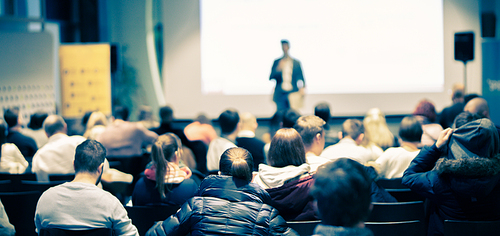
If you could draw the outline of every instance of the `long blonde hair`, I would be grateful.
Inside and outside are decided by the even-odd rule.
[[[175,155],[180,155],[179,149],[182,147],[180,139],[176,135],[172,133],[167,133],[158,137],[158,138],[152,147],[151,154],[151,158],[153,163],[156,167],[155,180],[156,178],[156,186],[159,192],[162,199],[166,197],[166,192],[169,192],[171,190],[165,186],[165,176],[168,175],[169,170],[168,166],[170,162],[174,161]]]
[[[390,147],[394,146],[394,136],[387,126],[386,120],[384,115],[379,108],[371,108],[367,113],[363,121],[363,125],[365,129],[365,137],[362,144],[363,146],[367,146],[371,143],[376,145],[380,147],[384,150]]]

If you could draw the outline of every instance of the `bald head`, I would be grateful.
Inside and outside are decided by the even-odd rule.
[[[258,124],[256,118],[254,115],[248,112],[245,112],[240,115],[241,126],[241,130],[249,130],[255,132],[256,128],[257,130]]]
[[[58,133],[62,133],[66,134],[67,130],[67,125],[62,117],[57,115],[49,115],[45,120],[43,124],[43,127],[48,137],[50,137]]]
[[[487,102],[484,98],[478,97],[475,98],[471,100],[465,105],[464,110],[474,114],[478,114],[483,116],[487,118],[490,118],[489,109]]]

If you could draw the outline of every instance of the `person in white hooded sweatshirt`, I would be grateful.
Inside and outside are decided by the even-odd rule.
[[[269,193],[273,202],[272,206],[278,209],[280,213],[286,221],[299,221],[314,220],[318,219],[315,212],[313,204],[314,199],[308,194],[310,186],[312,186],[313,182],[310,165],[306,161],[304,146],[301,136],[294,128],[283,128],[277,131],[271,142],[270,147],[269,154],[267,158],[267,164],[260,164],[258,172],[252,181],[258,184]]]

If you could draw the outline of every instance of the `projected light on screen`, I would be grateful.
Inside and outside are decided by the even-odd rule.
[[[290,40],[290,55],[301,61],[308,94],[368,93],[437,92],[442,91],[444,82],[443,29],[443,2],[434,0],[405,1],[397,0],[380,0],[374,1],[354,0],[200,0],[201,37],[201,86],[203,94],[244,95],[263,95],[272,93],[274,85],[269,76],[273,60],[282,56],[280,39]]]

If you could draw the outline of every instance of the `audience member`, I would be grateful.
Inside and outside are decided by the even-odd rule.
[[[314,184],[311,188],[311,195],[316,199],[317,207],[321,220],[321,224],[315,227],[314,235],[321,235],[328,236],[332,235],[353,236],[372,236],[373,234],[369,229],[365,228],[364,223],[367,219],[370,213],[371,206],[370,189],[371,185],[369,177],[364,170],[363,166],[355,161],[345,158],[340,158],[319,168],[315,176]]]
[[[101,189],[96,186],[100,181],[101,176],[103,172],[106,154],[106,150],[99,142],[92,140],[87,140],[76,147],[74,161],[75,177],[73,181],[65,183],[49,189],[43,193],[38,202],[35,215],[35,223],[37,232],[44,228],[58,228],[72,230],[86,230],[94,228],[111,228],[115,235],[139,235],[136,228],[128,217],[127,213],[120,201],[108,192]]]
[[[49,174],[67,174],[74,173],[73,163],[75,154],[75,148],[81,143],[86,140],[84,137],[78,135],[70,136],[67,135],[67,127],[66,123],[62,117],[57,115],[49,115],[44,122],[43,127],[49,139],[48,143],[36,152],[33,158],[32,168],[32,172],[36,173],[38,181],[49,181]]]
[[[48,116],[49,115],[45,112],[43,111],[39,111],[32,114],[28,126],[28,128],[25,128],[21,129],[21,133],[27,136],[32,138],[36,143],[38,148],[40,148],[48,142],[48,138],[42,126],[44,121]]]
[[[28,159],[29,162],[38,149],[36,142],[32,138],[22,134],[20,129],[22,129],[19,114],[19,108],[12,108],[4,111],[4,119],[8,126],[7,143],[12,143],[16,145],[21,152],[24,157]]]
[[[421,145],[425,146],[429,146],[433,145],[439,136],[440,133],[443,129],[440,124],[436,123],[437,115],[434,105],[429,100],[423,99],[419,103],[412,114],[420,121],[422,125],[423,133],[421,140]]]
[[[356,119],[347,119],[342,125],[342,130],[339,134],[340,141],[336,144],[328,147],[323,151],[322,156],[331,160],[343,157],[351,158],[363,164],[369,161],[375,160],[378,156],[368,149],[362,146],[361,145],[362,141],[364,138],[364,128],[362,122]]]
[[[390,131],[386,122],[385,116],[379,108],[371,108],[367,113],[363,121],[363,125],[365,130],[365,135],[363,140],[362,145],[370,149],[379,156],[383,153],[381,151],[394,146],[395,142],[394,134]]]
[[[106,128],[108,121],[106,116],[103,112],[95,111],[97,112],[92,112],[88,120],[85,133],[83,135],[84,138],[95,140],[97,136],[104,132]]]
[[[299,112],[295,110],[290,108],[285,111],[283,116],[282,125],[283,128],[293,128],[298,118],[301,116]]]
[[[492,122],[486,118],[479,119],[467,122],[472,117],[459,115],[454,122],[464,124],[455,130],[448,128],[441,133],[436,143],[430,147],[424,147],[411,163],[403,175],[402,183],[414,191],[430,200],[429,211],[429,222],[428,235],[443,235],[443,225],[445,220],[462,220],[479,221],[500,220],[500,181],[500,171],[499,140],[497,130]],[[465,122],[458,119],[467,118]]]
[[[240,130],[237,135],[236,141],[236,145],[243,148],[247,149],[253,156],[254,164],[253,170],[256,171],[258,170],[258,165],[265,162],[265,156],[264,151],[265,143],[259,139],[255,137],[255,131],[257,130],[258,124],[255,116],[248,112],[246,112],[241,114],[240,119],[241,117],[241,126]]]
[[[267,164],[260,164],[258,173],[254,177],[253,182],[258,184],[269,193],[273,201],[273,207],[277,208],[285,220],[290,221],[311,220],[318,219],[315,215],[312,198],[308,193],[313,181],[310,165],[306,161],[304,144],[300,135],[294,128],[282,128],[276,133],[271,142]]]
[[[490,116],[489,107],[487,102],[484,98],[478,97],[472,99],[465,105],[464,110],[465,111],[475,114],[481,117],[482,118],[486,118],[490,119]],[[497,131],[500,135],[500,127],[496,125],[495,124]]]
[[[209,172],[213,173],[219,171],[219,161],[222,154],[226,150],[232,147],[236,147],[235,142],[237,134],[240,128],[240,120],[239,115],[237,111],[232,109],[228,109],[221,113],[218,119],[221,130],[221,137],[216,138],[210,143],[207,154],[207,168]]]
[[[332,129],[331,128],[329,124],[331,117],[331,112],[329,104],[325,102],[323,102],[316,105],[314,111],[314,115],[318,116],[319,117],[325,121],[324,129],[325,131],[325,145],[328,146],[332,145],[338,142],[339,141],[337,132]]]
[[[132,200],[134,206],[155,205],[171,205],[169,206],[181,205],[193,196],[198,187],[194,180],[190,178],[192,172],[187,168],[179,168],[179,163],[182,153],[181,149],[182,145],[180,140],[174,133],[167,133],[158,137],[157,141],[153,145],[151,152],[152,165],[144,171],[145,176],[138,180],[133,191]]]
[[[211,123],[211,122],[204,114],[200,114],[196,119],[196,120],[188,125],[184,128],[184,133],[189,141],[196,141],[200,140],[202,141],[208,146],[212,140],[216,139],[218,135],[217,134]]]
[[[452,89],[452,105],[451,105],[447,107],[442,110],[439,116],[439,122],[442,127],[443,128],[447,128],[451,127],[453,123],[455,118],[459,113],[463,111],[465,103],[464,102],[464,85],[460,83],[459,84],[455,84]]]
[[[105,131],[96,137],[96,140],[102,143],[106,148],[108,157],[124,157],[141,156],[143,152],[142,148],[152,144],[157,139],[158,135],[155,133],[144,128],[144,126],[131,122],[127,121],[129,114],[128,108],[120,106],[114,108],[113,114],[114,118],[112,123],[106,127]]]
[[[423,131],[420,122],[413,116],[406,116],[401,122],[399,131],[400,143],[400,147],[395,147],[387,149],[376,161],[379,167],[380,177],[388,179],[397,178],[401,178],[411,162],[417,155],[420,152],[419,147]]]
[[[303,116],[298,119],[294,127],[295,129],[300,135],[304,144],[304,147],[306,155],[306,161],[311,167],[311,172],[316,172],[317,168],[325,163],[331,161],[328,159],[320,156],[324,148],[325,144],[325,133],[324,129],[325,121],[317,116],[312,115],[308,116]]]
[[[173,133],[179,137],[184,147],[183,148],[186,152],[193,152],[197,168],[201,173],[205,174],[208,172],[206,166],[207,161],[206,160],[208,146],[201,140],[195,140],[197,139],[190,140],[185,134],[183,129],[174,127],[173,125],[174,117],[172,108],[169,106],[164,106],[160,108],[159,113],[161,120],[160,126],[156,128],[150,129],[160,135],[170,132]],[[190,133],[192,139],[193,137],[192,133]],[[214,129],[215,136],[217,136]],[[185,154],[184,157],[188,157]],[[189,151],[186,149],[190,149]]]
[[[186,202],[178,212],[162,222],[158,222],[147,232],[147,236],[172,235],[218,235],[222,234],[235,235],[297,235],[294,231],[287,227],[285,222],[276,209],[269,205],[270,199],[269,195],[257,185],[250,182],[252,178],[253,160],[251,154],[244,149],[234,147],[224,151],[219,162],[220,175],[210,175],[204,179],[198,191],[193,198]]]
[[[145,105],[139,107],[138,123],[142,124],[146,129],[150,129],[155,128],[159,126],[159,122],[154,119],[152,112],[152,108],[149,106],[143,106]]]
[[[6,143],[6,139],[7,127],[2,119],[0,119],[0,173],[21,174],[25,172],[29,164],[23,156],[15,144],[10,143]]]

